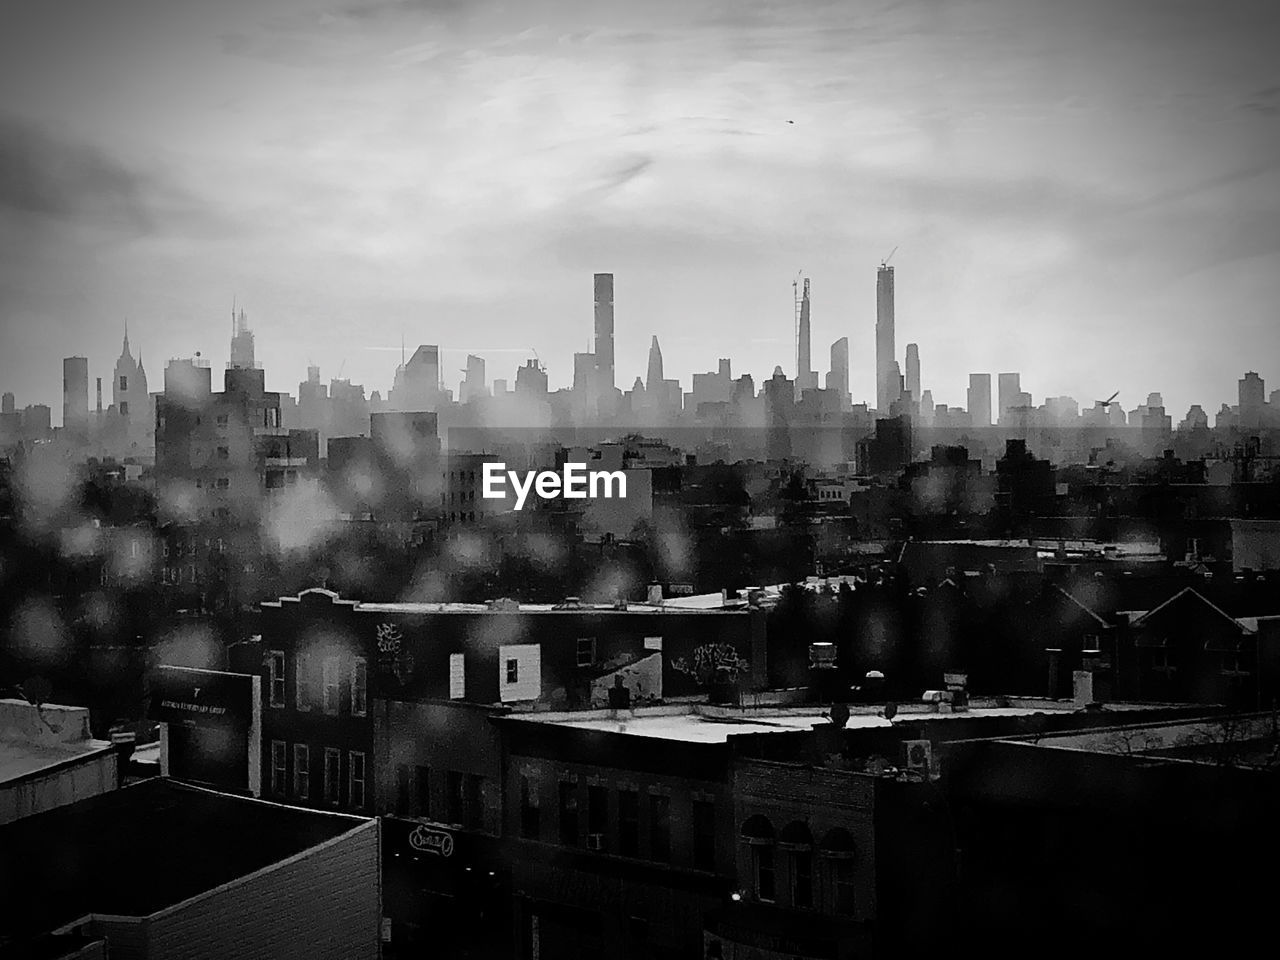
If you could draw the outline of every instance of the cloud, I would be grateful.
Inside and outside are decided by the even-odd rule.
[[[145,233],[153,226],[144,197],[147,185],[144,177],[103,150],[87,143],[61,138],[40,125],[12,116],[0,116],[0,207],[23,214],[31,214],[121,231],[127,234]]]

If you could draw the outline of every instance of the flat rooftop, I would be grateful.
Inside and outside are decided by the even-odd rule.
[[[0,785],[31,777],[65,764],[112,750],[111,742],[92,739],[89,735],[88,708],[48,704],[37,707],[23,699],[0,699]]]
[[[365,818],[308,810],[223,794],[156,777],[0,826],[0,942],[53,931],[92,913],[146,917],[296,855],[368,823]]]
[[[829,707],[816,705],[789,707],[729,707],[700,704],[680,704],[621,710],[510,713],[504,718],[510,720],[692,743],[725,743],[730,735],[776,733],[810,729],[825,722]],[[979,700],[968,709],[958,712],[943,712],[928,704],[909,703],[900,705],[895,719],[916,722],[968,718],[1015,717],[1047,713],[1071,713],[1077,709],[1071,701],[1004,699],[996,701]],[[850,717],[844,729],[861,729],[892,726],[884,716],[882,705],[849,705]],[[1132,711],[1158,705],[1107,704],[1106,710]]]

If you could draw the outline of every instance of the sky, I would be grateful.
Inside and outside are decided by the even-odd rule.
[[[309,363],[386,393],[403,343],[440,343],[448,380],[457,380],[469,351],[486,357],[490,377],[508,377],[535,350],[556,386],[572,381],[572,354],[591,345],[593,272],[615,273],[618,385],[644,373],[650,336],[660,337],[668,378],[714,369],[722,355],[759,380],[779,365],[794,374],[792,282],[801,271],[812,280],[814,365],[825,372],[830,341],[849,337],[854,401],[874,399],[875,268],[895,249],[898,355],[919,342],[923,383],[940,403],[964,406],[968,372],[1018,371],[1035,400],[1069,394],[1086,406],[1117,391],[1127,409],[1159,390],[1176,422],[1194,402],[1214,413],[1250,369],[1280,388],[1280,8],[1271,0],[863,0],[578,2],[461,0],[8,0],[0,43],[0,389],[61,414],[61,357],[83,354],[108,385],[125,324],[156,391],[167,359],[202,352],[218,370],[228,357],[232,302],[247,312],[270,388],[294,392]]]

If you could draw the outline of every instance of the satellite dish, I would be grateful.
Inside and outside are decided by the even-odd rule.
[[[886,703],[884,710],[884,715],[887,721],[892,722],[897,713],[897,704],[893,702]]]

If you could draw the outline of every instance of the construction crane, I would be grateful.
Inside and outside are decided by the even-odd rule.
[[[1101,400],[1095,401],[1097,405],[1104,409],[1109,409],[1110,405],[1114,405],[1115,400],[1118,395],[1118,390],[1105,401]]]
[[[887,267],[892,258],[896,252],[899,246],[895,246],[888,256],[881,260],[881,268]]]

